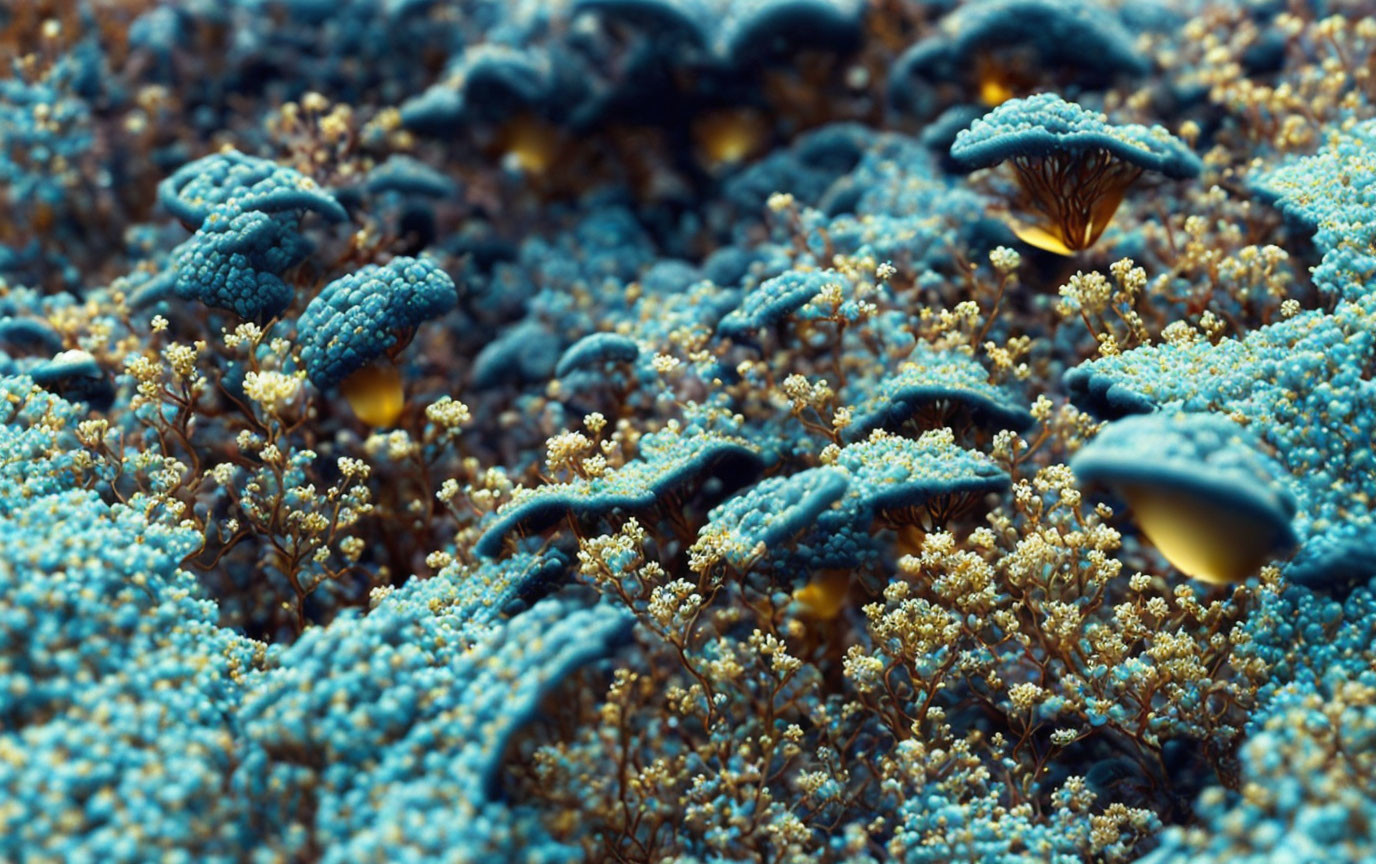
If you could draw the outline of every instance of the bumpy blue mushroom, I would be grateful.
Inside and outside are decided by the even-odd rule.
[[[1167,559],[1188,576],[1211,582],[1237,582],[1254,573],[1264,561],[1284,554],[1298,542],[1292,525],[1297,503],[1282,481],[1284,470],[1259,452],[1254,438],[1231,420],[1214,415],[1161,413],[1123,419],[1109,425],[1072,459],[1071,467],[1082,482],[1110,487],[1127,501],[1137,523]]]
[[[968,512],[988,495],[1008,489],[1009,478],[987,455],[958,446],[949,429],[932,430],[915,439],[900,437],[875,429],[866,440],[844,446],[828,466],[847,477],[847,490],[834,506],[819,513],[814,526],[797,540],[785,560],[792,566],[807,570],[850,568],[875,563],[879,552],[872,535],[882,526],[915,526],[923,530],[933,530]]]
[[[851,404],[852,421],[844,430],[848,440],[860,440],[877,428],[893,429],[914,420],[925,429],[947,426],[961,417],[968,423],[992,429],[1025,430],[1033,424],[1031,413],[1004,389],[991,383],[985,369],[970,355],[951,351],[938,351],[920,342],[897,370],[876,382],[865,381],[851,386],[867,395]]]
[[[802,533],[812,528],[820,514],[846,494],[849,483],[847,473],[826,467],[806,470],[793,475],[764,480],[713,509],[709,514],[709,520],[699,533],[697,545],[711,547],[713,552],[737,568],[743,569],[757,558],[779,557],[782,549]]]
[[[395,154],[369,172],[365,184],[368,191],[375,194],[390,192],[441,199],[453,197],[458,192],[458,184],[442,173],[415,158],[399,154]]]
[[[297,325],[304,363],[311,381],[322,389],[332,386],[390,352],[394,353],[404,347],[420,325],[453,309],[457,303],[457,291],[452,279],[431,260],[399,257],[383,265],[370,265],[330,283],[307,307]]]
[[[174,251],[171,291],[183,299],[194,299],[208,306],[230,310],[244,319],[264,320],[278,315],[290,305],[294,291],[280,276],[308,256],[311,246],[299,232],[294,217],[287,215],[270,215],[256,210],[240,211],[229,204],[216,207],[193,236]]]
[[[1109,124],[1107,117],[1065,100],[1052,92],[1005,102],[958,134],[950,152],[953,159],[968,171],[1007,162],[1012,165],[1024,198],[1019,204],[1031,222],[1010,225],[1020,238],[1034,246],[1067,255],[1092,246],[1109,223],[1128,189],[1144,172],[1160,173],[1176,179],[1197,176],[1202,164],[1192,151],[1163,128]]]
[[[746,294],[740,306],[720,321],[717,327],[717,335],[739,341],[754,342],[759,331],[774,325],[801,309],[827,285],[838,281],[837,275],[815,270],[793,270],[768,280]]]
[[[58,354],[25,370],[36,384],[73,402],[84,402],[97,411],[107,410],[113,403],[115,395],[114,385],[110,377],[89,352],[78,350],[69,350]]]
[[[348,215],[334,197],[294,169],[229,150],[188,163],[158,185],[160,204],[197,232],[173,252],[174,273],[170,288],[178,297],[197,300],[211,307],[227,309],[244,318],[263,320],[280,314],[290,303],[294,292],[281,275],[306,258],[312,248],[300,231],[300,213],[315,212],[332,221],[344,221]],[[160,289],[140,293],[138,303],[161,300]]]
[[[6,315],[0,317],[0,343],[27,351],[39,351],[58,352],[62,347],[62,336],[46,321],[34,318],[20,318]]]
[[[426,134],[446,134],[466,122],[502,120],[519,111],[553,107],[561,83],[549,56],[537,50],[493,43],[470,45],[452,61],[440,81],[401,106],[401,121],[406,128]]]
[[[475,553],[488,558],[498,555],[509,536],[542,532],[568,517],[583,520],[598,520],[615,510],[643,512],[701,485],[714,476],[739,484],[757,475],[763,466],[758,450],[743,438],[695,426],[685,429],[671,428],[642,437],[639,455],[635,459],[600,476],[580,478],[568,483],[552,484],[519,491],[496,515],[473,546]]]
[[[1302,543],[1292,563],[1296,577],[1315,584],[1339,585],[1369,577],[1367,543],[1376,519],[1369,502],[1376,499],[1376,456],[1369,444],[1376,432],[1376,384],[1362,376],[1376,347],[1376,295],[1367,294],[1357,302],[1342,302],[1331,314],[1315,310],[1254,330],[1241,339],[1224,339],[1213,345],[1203,338],[1142,348],[1086,363],[1067,372],[1066,381],[1076,401],[1106,416],[1162,410],[1218,413],[1241,418],[1269,446],[1288,474],[1288,487],[1299,503],[1295,526]],[[1332,565],[1324,575],[1324,561]]]
[[[618,19],[694,49],[719,64],[744,65],[777,52],[782,45],[793,51],[807,47],[841,52],[851,50],[860,41],[864,4],[858,0],[575,0],[574,11],[591,13],[607,19]]]
[[[632,618],[607,604],[586,608],[552,597],[509,619],[496,619],[473,601],[483,596],[481,575],[463,568],[448,568],[431,580],[414,579],[385,597],[365,616],[343,615],[327,627],[311,629],[285,652],[244,704],[239,719],[244,736],[236,789],[257,803],[256,818],[269,835],[284,843],[299,820],[308,819],[313,834],[330,849],[325,860],[512,857],[543,840],[537,828],[529,837],[514,836],[515,816],[493,786],[510,738],[540,712],[543,699],[575,670],[609,655],[627,638]],[[419,816],[428,828],[400,830]]]
[[[923,90],[959,81],[988,108],[1035,89],[1038,82],[1103,84],[1118,75],[1144,74],[1149,66],[1115,12],[1089,0],[976,0],[962,5],[941,20],[938,33],[916,42],[893,63],[889,80],[890,98],[896,105],[913,108]]]
[[[592,334],[581,339],[568,348],[560,358],[554,374],[562,377],[580,369],[589,369],[609,363],[632,363],[640,356],[639,344],[632,338],[618,334],[605,332]]]
[[[315,212],[333,221],[344,221],[348,216],[336,200],[312,180],[294,169],[268,160],[231,150],[209,155],[184,165],[158,185],[158,200],[162,207],[190,227],[199,227],[217,208],[232,204],[234,211],[256,210],[266,213]]]

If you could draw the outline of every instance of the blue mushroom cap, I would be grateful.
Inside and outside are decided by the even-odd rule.
[[[753,340],[755,333],[782,320],[803,307],[828,284],[837,281],[837,277],[824,271],[791,270],[768,280],[746,294],[740,306],[720,321],[716,329],[719,336],[744,341]]]
[[[926,408],[943,406],[962,409],[978,425],[1022,431],[1032,426],[1033,418],[1025,406],[1021,405],[1006,390],[991,383],[987,372],[973,357],[960,352],[940,351],[920,343],[897,370],[876,383],[865,382],[863,398],[852,404],[852,420],[845,430],[846,437],[853,441],[866,437],[873,429],[896,427]]]
[[[940,32],[915,43],[894,62],[890,78],[890,99],[899,106],[911,102],[908,92],[920,79],[937,83],[973,66],[980,57],[1003,51],[1016,51],[1025,56],[1018,58],[1036,65],[1030,72],[1041,73],[1047,67],[1072,68],[1080,79],[1102,79],[1118,74],[1143,74],[1150,68],[1147,60],[1136,48],[1133,37],[1114,11],[1089,0],[973,0],[960,6],[940,21]]]
[[[845,495],[849,486],[848,474],[838,469],[825,467],[805,470],[792,475],[764,480],[713,509],[706,524],[699,533],[698,544],[707,543],[734,566],[743,567],[750,562],[761,545],[770,557],[778,556],[779,547],[811,528],[821,514]]]
[[[171,289],[179,298],[196,300],[208,306],[230,310],[243,318],[261,320],[280,314],[291,302],[294,290],[280,277],[284,272],[306,258],[310,250],[309,244],[296,228],[292,216],[272,215],[254,210],[238,211],[231,205],[221,205],[212,212],[193,236],[173,252],[174,274]]]
[[[49,360],[41,362],[25,370],[34,383],[71,401],[85,402],[97,410],[106,410],[113,404],[115,393],[113,383],[92,354],[82,350],[70,350],[59,353]]]
[[[330,283],[306,308],[297,327],[308,376],[319,388],[329,387],[401,344],[424,322],[443,315],[457,305],[457,291],[452,279],[431,260],[399,257],[383,265],[370,265]]]
[[[987,167],[1015,157],[1038,157],[1057,152],[1077,152],[1094,149],[1105,150],[1127,163],[1174,178],[1196,177],[1202,166],[1200,160],[1187,146],[1160,126],[1146,127],[1136,124],[1112,125],[1105,115],[1088,110],[1053,93],[1041,93],[1026,98],[1009,100],[995,108],[958,135],[950,151],[953,159],[967,169]]]
[[[271,213],[294,211],[316,212],[333,221],[344,221],[348,216],[339,203],[312,180],[294,169],[269,160],[250,156],[232,150],[210,155],[186,164],[158,185],[158,202],[169,212],[189,226],[199,227],[216,208],[232,204],[234,210],[255,210]]]
[[[478,556],[497,557],[506,539],[516,533],[528,534],[548,529],[568,515],[587,520],[597,519],[614,510],[644,511],[666,497],[700,485],[713,477],[728,479],[737,485],[755,478],[763,466],[758,450],[742,438],[693,427],[686,430],[666,429],[641,438],[639,457],[598,477],[580,478],[568,483],[552,484],[519,491],[496,515],[473,547]]]
[[[441,199],[448,198],[458,193],[458,183],[418,159],[402,154],[395,154],[369,172],[365,184],[368,191],[375,194],[390,192]]]
[[[1261,453],[1251,435],[1228,418],[1207,414],[1155,413],[1122,419],[1110,424],[1070,461],[1071,467],[1080,481],[1112,487],[1131,485],[1176,490],[1253,518],[1274,532],[1281,547],[1293,546],[1297,539],[1291,523],[1296,514],[1297,502],[1281,481],[1284,471]]]
[[[560,358],[554,373],[561,378],[575,371],[607,363],[632,363],[639,357],[640,349],[638,343],[632,338],[618,334],[605,332],[592,334],[581,339],[568,348]]]
[[[51,352],[59,351],[63,345],[61,335],[46,321],[35,318],[20,318],[6,315],[0,317],[0,342],[28,350],[45,350]]]

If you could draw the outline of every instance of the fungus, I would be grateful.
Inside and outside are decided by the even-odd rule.
[[[315,212],[332,221],[345,221],[347,214],[338,202],[310,178],[287,166],[279,165],[271,160],[246,155],[235,150],[227,150],[189,162],[158,184],[157,199],[163,208],[193,229],[200,227],[217,208],[232,204],[231,212],[254,210],[266,213]]]
[[[793,592],[792,597],[799,604],[800,610],[805,616],[826,621],[836,618],[846,606],[851,582],[851,572],[844,569],[827,569],[819,572],[804,585]]]
[[[290,305],[295,292],[280,276],[307,257],[311,248],[290,216],[270,215],[257,211],[235,211],[232,205],[222,205],[211,212],[193,236],[174,250],[171,291],[183,299],[194,299],[208,306],[226,309],[245,319],[263,321],[278,315]],[[139,296],[140,303],[162,298],[151,292],[149,296]]]
[[[1107,118],[1049,92],[1004,103],[957,135],[950,152],[953,159],[968,171],[1010,162],[1022,194],[1018,204],[1024,218],[1010,220],[1010,228],[1027,244],[1066,256],[1092,246],[1109,224],[1128,188],[1147,171],[1178,179],[1197,176],[1202,163],[1188,147],[1159,126],[1109,125]]]
[[[931,532],[964,515],[988,494],[1005,491],[1009,484],[1009,477],[985,454],[959,447],[949,429],[937,429],[925,433],[917,439],[902,438],[875,429],[866,440],[843,447],[835,458],[834,466],[846,472],[851,480],[848,493],[837,513],[850,509],[893,525],[915,525]],[[819,525],[830,517],[830,513],[819,519]]]
[[[416,196],[440,199],[455,198],[459,188],[455,181],[423,162],[412,157],[400,154],[393,154],[384,162],[371,170],[368,174],[365,184],[368,191],[373,194],[392,192],[407,196]]]
[[[400,120],[406,129],[424,134],[445,135],[453,133],[467,124],[497,125],[518,115],[536,115],[570,109],[581,100],[581,93],[564,91],[579,86],[560,75],[550,57],[539,51],[491,42],[466,46],[460,55],[451,60],[441,79],[419,95],[408,100],[400,106]]]
[[[639,344],[632,338],[614,333],[602,332],[585,336],[567,349],[561,356],[555,369],[555,376],[564,377],[578,370],[591,369],[608,364],[624,364],[633,363],[640,355]]]
[[[693,119],[692,128],[693,136],[701,159],[709,169],[716,170],[739,164],[757,152],[767,140],[768,128],[759,112],[745,107],[733,107],[705,113]]]
[[[968,354],[952,351],[940,351],[920,342],[897,370],[878,381],[855,382],[842,396],[849,397],[852,391],[869,394],[851,405],[852,420],[843,432],[849,441],[865,438],[875,428],[896,429],[908,423],[922,429],[977,426],[995,430],[1000,429],[1025,430],[1033,424],[1032,415],[1005,390],[990,383],[988,372]]]
[[[764,563],[783,559],[783,546],[811,528],[819,516],[847,492],[848,480],[846,473],[833,468],[806,469],[792,476],[772,478],[762,481],[713,509],[706,524],[700,531],[694,548],[709,548],[738,570],[745,570],[758,559]]]
[[[171,282],[151,286],[137,297],[139,303],[157,301],[167,286],[179,297],[197,300],[209,306],[231,310],[240,317],[262,321],[282,313],[290,303],[294,292],[280,276],[307,257],[311,246],[300,232],[300,214],[313,211],[332,221],[347,220],[347,213],[334,197],[294,169],[229,150],[188,163],[158,185],[160,204],[196,232],[173,252],[174,274]]]
[[[0,342],[23,350],[56,352],[62,348],[62,337],[46,320],[7,316],[0,316]]]
[[[1125,418],[1109,425],[1070,461],[1073,470],[1082,483],[1107,486],[1125,500],[1142,532],[1177,569],[1196,579],[1217,584],[1241,581],[1256,572],[1263,563],[1284,553],[1298,542],[1291,524],[1297,507],[1294,498],[1279,481],[1281,469],[1260,453],[1251,437],[1233,421],[1208,414],[1162,414]]]
[[[455,308],[458,293],[451,278],[431,260],[399,257],[382,266],[369,265],[326,286],[301,315],[298,330],[307,375],[321,390],[337,385],[360,418],[371,426],[386,426],[394,423],[404,405],[400,373],[390,365],[413,337],[420,325]]]
[[[473,546],[475,553],[486,558],[496,557],[511,535],[539,533],[569,517],[584,522],[597,521],[615,510],[633,513],[649,511],[659,505],[671,511],[692,491],[714,478],[735,486],[748,482],[764,467],[758,451],[743,438],[694,426],[686,430],[673,427],[641,437],[639,456],[620,467],[595,476],[578,477],[572,481],[520,490],[499,511]]]
[[[238,710],[247,786],[264,823],[281,828],[305,802],[328,829],[341,860],[381,854],[389,859],[446,857],[480,858],[492,842],[516,843],[501,837],[506,821],[497,781],[511,738],[538,715],[547,697],[575,671],[612,655],[628,638],[634,618],[608,603],[585,607],[560,597],[547,598],[505,620],[489,614],[489,602],[465,583],[484,575],[465,568],[447,568],[432,579],[413,579],[385,596],[365,617],[346,612],[326,627],[312,628],[290,647]],[[387,812],[425,812],[437,829],[403,839],[386,836]],[[522,558],[511,566],[524,570],[531,560]],[[518,858],[516,848],[498,858]]]
[[[914,109],[926,90],[959,81],[971,98],[957,98],[964,102],[977,101],[988,109],[1035,90],[1038,83],[1103,85],[1120,75],[1144,74],[1150,66],[1137,50],[1132,36],[1112,10],[1084,0],[977,0],[963,4],[939,21],[939,32],[915,43],[894,62],[889,79],[889,100],[899,107]]]
[[[756,332],[776,324],[801,309],[827,285],[838,281],[839,277],[833,273],[811,270],[791,270],[766,281],[746,294],[740,306],[722,319],[717,326],[717,335],[753,345]]]
[[[69,400],[86,402],[92,408],[99,411],[107,410],[114,402],[115,392],[113,383],[92,354],[83,350],[67,350],[26,370],[28,374],[36,384]]]
[[[1376,488],[1376,455],[1369,444],[1376,432],[1376,386],[1368,377],[1376,331],[1376,295],[1367,294],[1359,302],[1341,302],[1332,314],[1314,310],[1254,330],[1240,339],[1225,339],[1213,344],[1202,338],[1145,347],[1085,363],[1065,373],[1074,400],[1104,417],[1163,410],[1207,411],[1242,419],[1254,434],[1266,443],[1285,470],[1288,488],[1299,503],[1294,527],[1302,545],[1285,571],[1288,577],[1314,584],[1338,585],[1365,575]]]
[[[607,19],[619,19],[672,43],[677,43],[723,66],[743,66],[786,51],[791,53],[808,48],[838,53],[852,50],[860,41],[865,4],[860,0],[576,0],[573,11],[591,13]]]

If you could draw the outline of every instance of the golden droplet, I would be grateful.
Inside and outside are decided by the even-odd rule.
[[[757,151],[764,142],[767,130],[764,122],[758,113],[746,108],[733,108],[708,113],[696,120],[693,127],[694,136],[702,159],[710,169],[740,163]]]
[[[1276,551],[1281,539],[1274,527],[1244,512],[1186,491],[1134,484],[1121,487],[1117,490],[1128,503],[1134,519],[1147,537],[1171,564],[1188,576],[1214,584],[1239,582],[1254,574]]]
[[[371,427],[388,427],[394,425],[404,407],[404,393],[400,369],[389,363],[367,365],[346,377],[339,387],[358,418]]]
[[[834,619],[845,608],[850,582],[850,574],[844,570],[826,570],[816,574],[808,584],[794,592],[793,597],[802,607],[802,611],[808,616],[824,620]]]

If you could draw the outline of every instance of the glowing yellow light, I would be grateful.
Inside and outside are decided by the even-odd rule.
[[[1127,485],[1117,490],[1129,504],[1133,516],[1142,531],[1171,564],[1187,575],[1202,581],[1219,584],[1241,581],[1254,574],[1274,553],[1281,539],[1274,528],[1234,509],[1187,492],[1142,485]]]
[[[559,155],[560,143],[558,134],[549,124],[528,115],[522,115],[506,125],[504,138],[506,153],[525,174],[542,175],[554,164]]]
[[[793,597],[802,606],[805,613],[812,617],[825,620],[834,619],[845,607],[850,581],[849,572],[842,570],[827,570],[818,574],[805,586],[795,591]]]
[[[372,427],[388,427],[394,425],[404,407],[404,393],[400,371],[390,363],[368,365],[353,373],[343,380],[340,389],[353,410],[360,420]]]
[[[1027,76],[1017,74],[1016,66],[986,54],[976,57],[975,66],[975,78],[977,83],[979,100],[986,107],[993,108],[1013,98],[1018,92],[1019,79]]]
[[[764,143],[765,128],[761,119],[755,112],[745,109],[730,109],[707,114],[697,120],[694,127],[695,137],[704,160],[711,167],[735,164],[745,160]]]
[[[1030,246],[1064,256],[1074,256],[1074,251],[1065,244],[1057,235],[1039,226],[1024,223],[1009,217],[1006,221],[1009,227],[1018,238]]]
[[[982,104],[990,108],[995,107],[1012,98],[1016,94],[1008,83],[996,77],[981,78],[979,85],[979,97]]]

